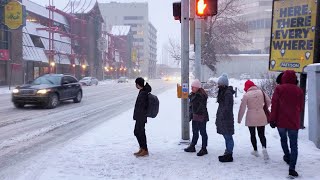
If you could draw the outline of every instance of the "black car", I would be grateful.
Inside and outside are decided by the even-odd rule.
[[[16,87],[12,92],[12,101],[16,108],[23,108],[27,104],[43,105],[46,108],[51,109],[57,107],[60,101],[73,100],[75,104],[81,102],[83,93],[81,85],[75,77],[69,75],[55,74],[49,74],[38,77],[32,83]]]

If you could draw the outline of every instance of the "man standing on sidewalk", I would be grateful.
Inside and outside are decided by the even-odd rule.
[[[136,137],[139,144],[140,148],[138,152],[134,153],[135,156],[140,157],[147,156],[149,155],[148,151],[147,144],[145,129],[145,125],[147,122],[147,117],[148,99],[148,95],[151,91],[152,90],[151,86],[147,83],[145,84],[144,78],[138,77],[135,81],[137,89],[139,89],[140,90],[138,96],[136,100],[134,111],[133,118],[136,122],[135,125],[134,134]]]
[[[297,87],[297,78],[295,72],[296,71],[288,70],[284,72],[284,73],[281,79],[281,84],[277,86],[274,93],[272,98],[271,119],[270,125],[274,128],[277,127],[278,129],[281,141],[281,145],[284,153],[283,159],[289,166],[289,176],[295,177],[299,176],[295,169],[296,164],[298,155],[298,133],[300,126],[300,114],[303,109],[304,94],[301,88]],[[287,144],[288,136],[290,141],[290,150],[289,152],[288,142]]]

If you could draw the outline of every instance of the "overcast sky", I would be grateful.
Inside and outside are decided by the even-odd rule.
[[[149,6],[149,18],[152,24],[157,28],[158,32],[158,60],[162,59],[161,58],[161,54],[162,46],[168,42],[169,37],[171,37],[175,39],[180,39],[180,24],[178,21],[174,21],[172,14],[172,2],[176,1],[178,0],[98,0],[98,2],[109,2],[113,1],[120,2],[148,2]],[[54,5],[59,8],[62,9],[68,4],[69,0],[54,0]],[[30,0],[39,4],[44,5],[48,5],[49,1],[50,0]],[[91,1],[91,0],[85,0],[87,1]]]

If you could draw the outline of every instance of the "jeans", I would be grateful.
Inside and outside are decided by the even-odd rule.
[[[145,121],[141,120],[136,120],[134,132],[134,134],[136,137],[140,147],[141,148],[145,150],[148,150],[147,145],[146,135],[145,130]]]
[[[231,154],[233,153],[234,143],[233,136],[231,135],[224,134],[223,136],[225,140],[226,148],[226,153]]]
[[[262,147],[266,148],[266,143],[265,130],[265,126],[261,126],[259,127],[249,127],[250,134],[251,138],[251,142],[253,147],[256,152],[257,150],[257,145],[256,134],[256,130],[257,128],[259,138],[262,145]]]
[[[193,135],[191,145],[195,146],[197,143],[199,136],[199,130],[202,137],[202,148],[206,148],[207,147],[208,137],[206,130],[206,127],[207,121],[200,122],[198,121],[192,121],[192,127]]]
[[[294,130],[283,128],[278,128],[278,130],[281,140],[281,145],[284,153],[286,157],[290,158],[289,169],[294,170],[296,165],[298,154],[298,131],[300,130]],[[287,141],[289,136],[290,143],[290,147],[291,153],[289,150]]]

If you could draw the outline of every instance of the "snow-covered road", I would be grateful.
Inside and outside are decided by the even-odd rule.
[[[133,107],[136,96],[138,92],[133,82],[127,84],[109,83],[102,84],[98,86],[83,87],[84,93],[83,101],[78,104],[71,103],[73,101],[63,103],[55,109],[50,110],[37,107],[28,106],[23,109],[15,109],[10,100],[10,94],[4,94],[0,95],[0,161],[1,163],[0,170],[7,169],[28,158],[57,144],[78,136],[89,129],[118,115]],[[166,89],[174,87],[174,83],[168,83],[158,80],[152,82],[154,93],[164,92]]]

